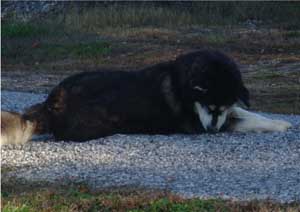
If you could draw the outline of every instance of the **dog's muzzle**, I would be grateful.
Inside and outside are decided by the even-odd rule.
[[[205,106],[202,106],[199,102],[195,102],[194,105],[195,111],[198,115],[200,122],[202,126],[205,130],[206,131],[210,133],[215,133],[219,132],[219,131],[224,124],[226,120],[228,111],[226,111],[226,110],[221,113],[217,117],[213,117],[213,114],[210,112],[208,110]]]

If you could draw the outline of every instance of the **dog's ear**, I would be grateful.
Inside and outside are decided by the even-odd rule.
[[[250,95],[248,90],[243,84],[239,90],[238,101],[242,103],[244,105],[248,107],[250,107],[250,101],[249,103]]]

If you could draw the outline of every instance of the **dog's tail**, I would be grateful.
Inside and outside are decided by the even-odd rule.
[[[49,133],[49,118],[45,104],[46,103],[41,103],[32,106],[26,110],[24,114],[17,113],[15,112],[1,111],[1,136],[0,145],[11,144],[23,144],[30,140],[34,134],[42,134]]]

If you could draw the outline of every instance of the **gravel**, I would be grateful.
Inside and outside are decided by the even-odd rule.
[[[213,135],[208,134],[194,135],[182,135],[178,134],[170,136],[158,135],[151,136],[147,135],[123,135],[119,134],[82,143],[68,142],[54,142],[53,138],[38,138],[33,141],[22,146],[14,145],[3,146],[1,150],[2,157],[1,161],[2,167],[10,167],[3,181],[8,180],[12,177],[29,180],[34,182],[38,181],[59,182],[70,180],[74,182],[85,182],[93,188],[99,188],[125,186],[132,186],[156,188],[170,191],[186,197],[197,197],[206,198],[213,197],[228,198],[237,200],[268,199],[283,202],[300,201],[300,115],[263,114],[269,117],[283,119],[291,122],[294,126],[285,133],[221,133]],[[28,93],[2,91],[1,104],[2,108],[18,111],[45,98],[45,95]]]

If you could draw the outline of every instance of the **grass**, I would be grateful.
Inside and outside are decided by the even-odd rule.
[[[300,36],[300,31],[296,30],[292,30],[287,32],[286,31],[285,36],[286,36],[290,38],[299,38]]]
[[[203,37],[204,42],[207,43],[209,44],[207,45],[214,45],[218,46],[223,45],[230,41],[232,39],[228,36],[227,36],[222,33],[209,33],[209,34]]]
[[[273,52],[282,49],[286,51],[297,51],[300,47],[299,31],[295,23],[299,21],[300,4],[292,2],[200,2],[179,3],[131,2],[104,3],[100,2],[78,2],[69,4],[63,12],[47,15],[42,18],[23,22],[13,16],[2,19],[2,43],[1,50],[3,67],[28,65],[30,69],[37,64],[43,68],[58,69],[53,63],[61,64],[57,61],[81,61],[73,65],[75,69],[82,69],[82,65],[78,68],[76,64],[84,64],[83,68],[88,63],[99,65],[115,65],[125,61],[127,67],[133,66],[150,65],[143,62],[148,60],[154,50],[156,55],[164,49],[168,49],[170,55],[174,49],[188,49],[204,47],[226,48],[244,53],[256,54],[262,51],[267,52]],[[267,24],[267,28],[279,27],[280,31],[253,31],[242,33],[235,29],[244,28],[247,20],[254,20],[258,28]],[[130,53],[130,57],[123,57],[124,52]],[[288,29],[292,24],[290,20],[294,20],[292,29]],[[160,55],[156,58],[165,57]]]
[[[57,42],[53,42],[50,40],[31,39],[24,42],[17,41],[7,44],[3,44],[1,48],[2,55],[6,61],[14,61],[17,63],[34,64],[37,62],[48,62],[66,59],[72,58],[73,59],[92,59],[96,60],[98,58],[106,55],[110,53],[112,49],[112,47],[109,42],[105,41],[98,40],[77,42],[66,42],[63,38],[63,40]]]
[[[3,212],[27,212],[32,211],[30,207],[29,207],[25,204],[20,206],[16,206],[9,202],[8,202],[6,206],[3,208],[2,209]]]
[[[72,34],[76,32],[61,30],[61,25],[50,23],[46,29],[47,23],[34,22],[4,21],[1,28],[1,36],[2,40],[1,51],[1,55],[4,59],[4,63],[9,62],[20,64],[36,64],[45,61],[49,62],[67,59],[85,59],[85,58],[97,60],[98,58],[111,52],[111,46],[109,42],[98,38],[88,39],[78,36],[74,39],[75,36],[70,37],[68,33]]]
[[[257,110],[268,112],[280,113],[291,114],[300,114],[300,85],[299,87],[300,74],[297,70],[297,68],[292,72],[293,68],[289,68],[289,65],[285,65],[285,67],[279,67],[275,70],[274,67],[259,67],[259,69],[255,71],[244,74],[245,82],[251,93],[252,109]]]
[[[48,33],[48,31],[45,27],[41,26],[38,26],[33,24],[21,22],[15,22],[13,23],[9,23],[1,24],[1,37],[4,38],[17,38],[34,37],[44,35]]]
[[[284,61],[293,65],[300,61],[299,55],[300,43],[300,4],[296,2],[205,2],[171,3],[167,2],[159,3],[147,2],[103,3],[99,2],[97,7],[82,7],[75,4],[63,13],[54,14],[37,21],[21,22],[13,18],[8,20],[2,19],[1,28],[2,43],[1,47],[2,73],[7,74],[16,70],[22,70],[24,77],[21,82],[16,83],[14,76],[11,81],[2,80],[2,89],[14,89],[13,85],[18,84],[18,89],[24,89],[21,85],[35,84],[33,88],[40,91],[39,82],[34,83],[24,80],[28,76],[43,71],[47,74],[54,74],[57,82],[65,75],[68,69],[68,76],[77,71],[100,69],[104,67],[137,68],[167,60],[172,59],[177,55],[195,48],[206,47],[214,47],[224,50],[243,65],[257,65],[255,69],[244,74],[245,81],[252,95],[252,109],[270,112],[300,114],[300,88],[299,84],[300,76],[297,67],[288,66],[282,67],[275,71],[273,65],[266,69],[263,65],[258,65],[257,61]],[[262,211],[300,211],[299,204],[281,204],[268,201],[235,202],[216,199],[207,200],[199,199],[183,199],[177,196],[166,192],[135,189],[114,189],[107,191],[91,191],[86,185],[56,186],[34,185],[30,184],[25,187],[17,183],[12,185],[2,184],[1,203],[2,211],[184,211]],[[252,31],[244,25],[247,20],[256,21],[257,29]],[[42,83],[49,91],[54,85],[53,81],[47,79]]]
[[[276,22],[281,24],[281,26],[289,27],[292,23],[288,20],[294,20],[293,27],[297,27],[295,23],[299,23],[298,16],[300,9],[300,5],[296,3],[282,2],[280,3],[274,2],[194,2],[176,3],[130,2],[120,2],[118,3],[94,4],[90,6],[83,6],[79,3],[68,7],[68,12],[60,17],[67,26],[72,26],[77,29],[88,31],[100,31],[104,28],[109,27],[146,27],[144,26],[171,28],[176,28],[200,26],[212,26],[237,25],[248,20],[258,20],[264,22]]]
[[[259,71],[259,73],[253,76],[253,79],[258,80],[264,80],[281,79],[283,76],[283,74],[278,72],[266,71]]]
[[[35,48],[43,54],[48,56],[53,57],[61,58],[67,55],[70,57],[87,58],[91,58],[103,55],[108,54],[111,50],[110,44],[108,42],[96,41],[94,42],[86,43],[64,44],[47,44],[45,45],[41,44],[41,47],[37,47]]]
[[[100,191],[92,191],[86,186],[82,184],[76,184],[78,185],[64,186],[36,187],[20,192],[20,187],[17,193],[2,186],[2,190],[6,191],[5,195],[1,194],[2,200],[1,207],[3,212],[40,211],[38,212],[49,211],[129,211],[140,212],[144,211],[148,212],[167,211],[189,212],[190,211],[205,211],[209,212],[220,211],[259,211],[263,212],[268,211],[272,211],[276,212],[283,211],[296,211],[300,209],[299,203],[283,204],[277,203],[270,201],[258,201],[242,202],[218,199],[207,199],[205,200],[196,198],[190,199],[185,199],[167,192],[152,190],[128,188],[111,189]]]

